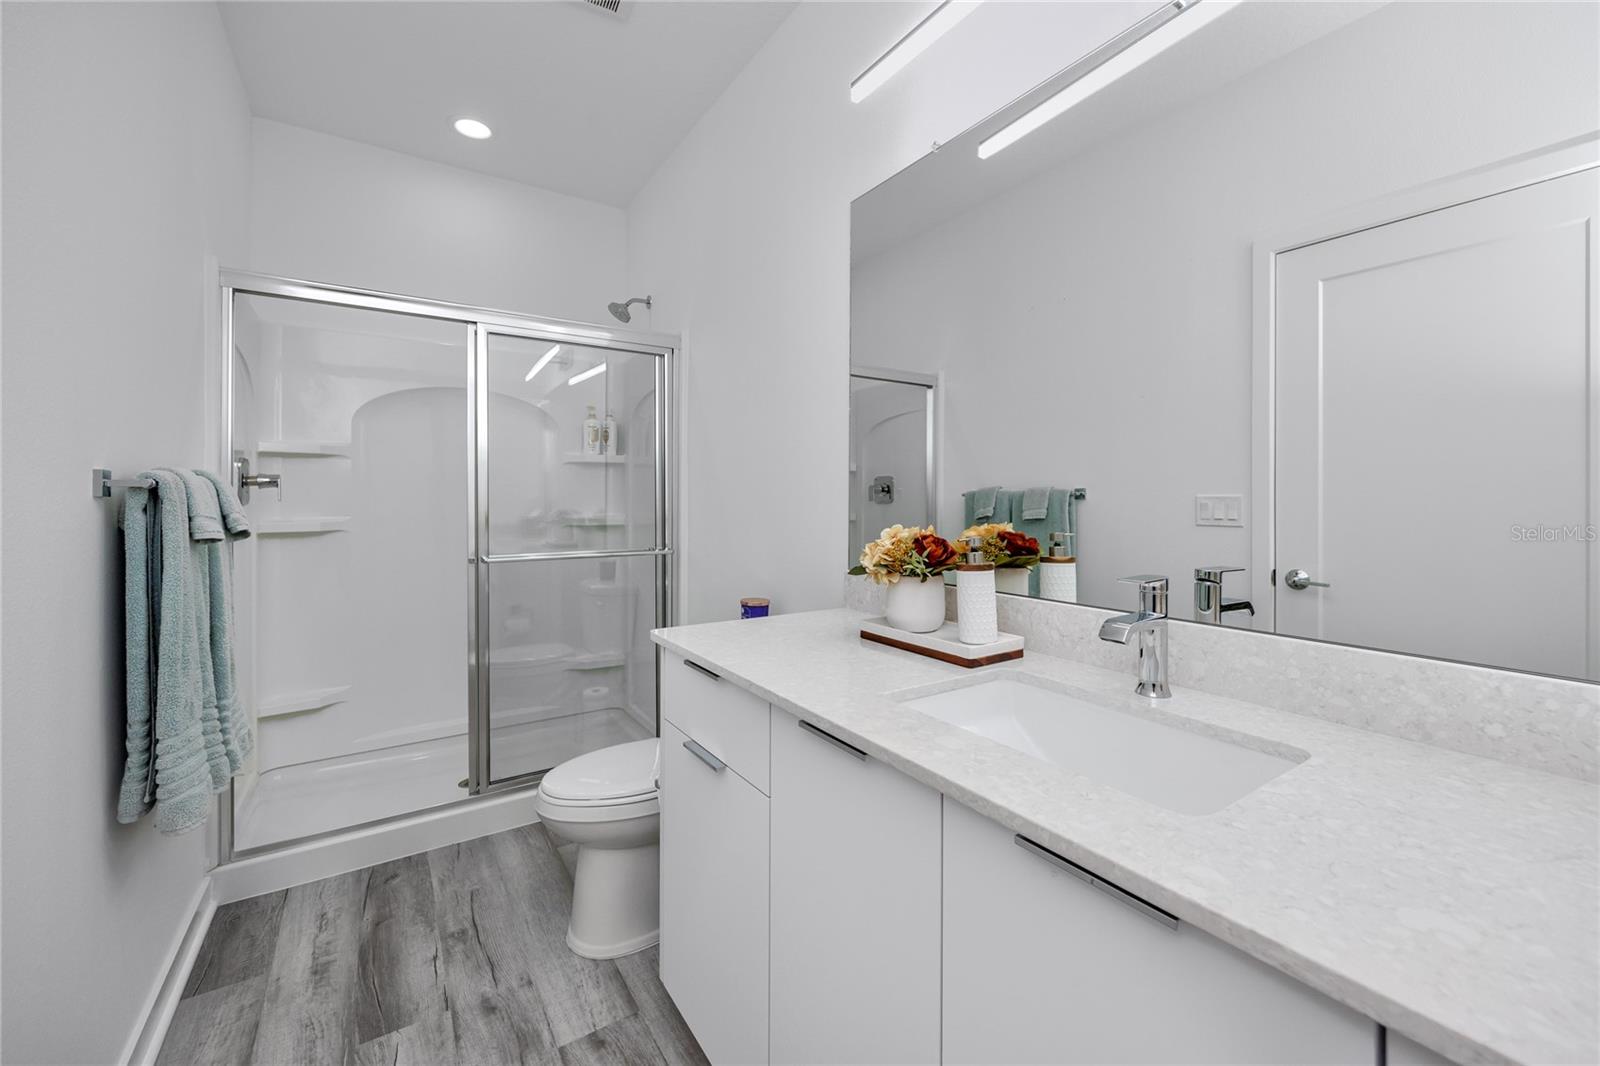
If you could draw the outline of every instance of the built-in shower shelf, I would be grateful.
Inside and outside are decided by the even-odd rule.
[[[349,528],[351,521],[350,516],[303,516],[301,517],[259,520],[254,530],[259,536],[270,536],[313,535],[343,531]]]
[[[595,455],[584,453],[567,453],[563,458],[563,463],[574,464],[597,464],[604,465],[625,463],[628,459],[628,455],[606,454]]]
[[[595,514],[593,515],[574,515],[561,518],[561,525],[582,528],[619,527],[626,524],[625,516],[613,514]]]
[[[258,454],[265,455],[299,457],[334,457],[349,458],[351,450],[351,441],[273,440],[260,442],[257,447]]]
[[[343,685],[293,692],[270,697],[261,701],[258,707],[257,717],[262,719],[286,716],[324,709],[347,701],[352,686]]]

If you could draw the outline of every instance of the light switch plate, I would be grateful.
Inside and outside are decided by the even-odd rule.
[[[1244,526],[1242,495],[1195,495],[1195,525],[1200,526],[1240,527]]]

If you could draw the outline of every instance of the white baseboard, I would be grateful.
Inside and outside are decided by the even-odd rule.
[[[528,789],[487,797],[398,820],[317,839],[285,849],[251,857],[217,867],[211,874],[213,896],[219,905],[299,885],[540,821],[536,811],[537,790]]]
[[[210,876],[203,879],[188,911],[189,919],[179,931],[167,953],[160,973],[149,993],[138,1023],[130,1035],[119,1060],[125,1066],[147,1066],[155,1062],[185,986],[218,905],[212,891]]]

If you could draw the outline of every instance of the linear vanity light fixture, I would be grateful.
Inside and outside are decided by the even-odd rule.
[[[567,385],[576,385],[591,378],[603,373],[607,370],[607,364],[603,362],[596,366],[587,370],[581,372],[568,379]]]
[[[525,382],[529,382],[543,369],[547,366],[560,350],[559,344],[552,347],[534,364],[525,377]]]
[[[1100,50],[1105,57],[1091,65],[1079,76],[1048,98],[982,141],[978,147],[979,159],[986,159],[1016,142],[1237,6],[1242,0],[1176,0],[1151,16]]]
[[[850,94],[852,102],[859,103],[885,83],[975,9],[982,0],[945,0],[851,83]]]

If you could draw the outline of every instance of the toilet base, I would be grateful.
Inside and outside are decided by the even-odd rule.
[[[622,848],[579,847],[574,877],[573,906],[566,940],[573,953],[592,959],[610,959],[640,951],[659,942],[659,845]]]

